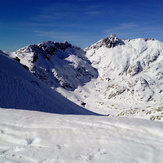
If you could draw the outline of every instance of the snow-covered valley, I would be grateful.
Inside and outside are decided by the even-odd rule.
[[[79,162],[102,163],[106,162],[111,163],[162,163],[163,157],[163,52],[163,44],[157,40],[151,39],[120,40],[114,35],[103,39],[83,50],[67,42],[61,43],[49,41],[44,42],[37,45],[30,45],[20,49],[15,52],[8,52],[0,51],[0,163],[68,163]]]

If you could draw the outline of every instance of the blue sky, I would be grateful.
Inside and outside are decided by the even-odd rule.
[[[13,0],[5,0],[1,2],[0,17],[0,50],[14,51],[27,45],[32,44],[37,44],[49,40],[60,42],[67,41],[79,47],[84,48],[94,43],[102,38],[115,34],[121,39],[146,38],[155,38],[163,42],[163,0],[61,0]]]

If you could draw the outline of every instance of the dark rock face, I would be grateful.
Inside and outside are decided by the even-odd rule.
[[[115,47],[115,46],[123,44],[122,43],[122,41],[117,38],[116,35],[111,35],[111,36],[103,39],[104,45],[109,48]]]
[[[62,43],[50,41],[47,41],[40,44],[36,45],[30,45],[26,47],[22,48],[17,51],[16,50],[17,58],[18,59],[24,57],[25,53],[31,53],[29,52],[33,53],[32,61],[35,62],[36,62],[39,57],[39,55],[42,55],[48,60],[59,51],[62,50],[64,51],[69,48],[77,48],[66,41],[66,42]]]
[[[103,39],[102,39],[96,43],[92,45],[85,49],[87,51],[91,49],[99,49],[99,48],[104,46],[108,48],[112,48],[119,45],[124,45],[124,42],[117,37],[117,36],[113,34],[111,35],[109,36],[111,37],[107,37]]]

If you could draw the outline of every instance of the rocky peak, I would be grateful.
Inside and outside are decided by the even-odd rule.
[[[109,48],[114,47],[117,45],[121,45],[121,42],[123,42],[119,40],[116,35],[112,34],[112,35],[109,36],[111,37],[107,37],[102,40],[104,45]]]
[[[116,46],[124,44],[124,42],[118,38],[115,34],[111,34],[113,35],[110,35],[110,37],[105,37],[107,38],[102,39],[96,43],[92,45],[85,49],[86,51],[90,49],[99,49],[99,48],[104,46],[108,48],[112,48]]]
[[[59,50],[63,50],[74,47],[69,43],[66,41],[62,43],[63,42],[57,42],[47,41],[45,42],[44,42],[40,44],[39,43],[39,47],[43,49],[46,53],[50,54],[54,54],[54,53]]]
[[[72,45],[66,41],[62,43],[63,42],[44,41],[46,42],[41,43],[37,45],[33,44],[35,45],[30,45],[20,49],[15,52],[15,53],[17,57],[17,58],[21,59],[25,57],[28,57],[29,59],[29,53],[31,54],[30,59],[28,60],[33,61],[37,60],[38,56],[38,55],[42,55],[43,56],[48,60],[50,60],[50,58],[54,55],[58,53],[56,52],[63,51],[64,51],[68,49],[68,48],[72,49],[76,49],[80,50],[81,49],[77,47]]]

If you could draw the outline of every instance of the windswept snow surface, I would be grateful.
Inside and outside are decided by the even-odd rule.
[[[0,163],[7,163],[85,163],[83,162],[93,163],[162,163],[163,157],[163,122],[145,120],[141,119],[119,118],[105,116],[93,116],[71,115],[61,115],[45,113],[40,112],[4,109],[0,108]]]
[[[64,114],[81,114],[94,115],[96,114],[81,107],[80,107],[67,99],[49,87],[38,79],[31,73],[27,70],[19,63],[13,59],[8,57],[6,54],[1,51],[0,52],[0,107],[7,108],[11,108],[29,110],[41,111],[46,112]]]

